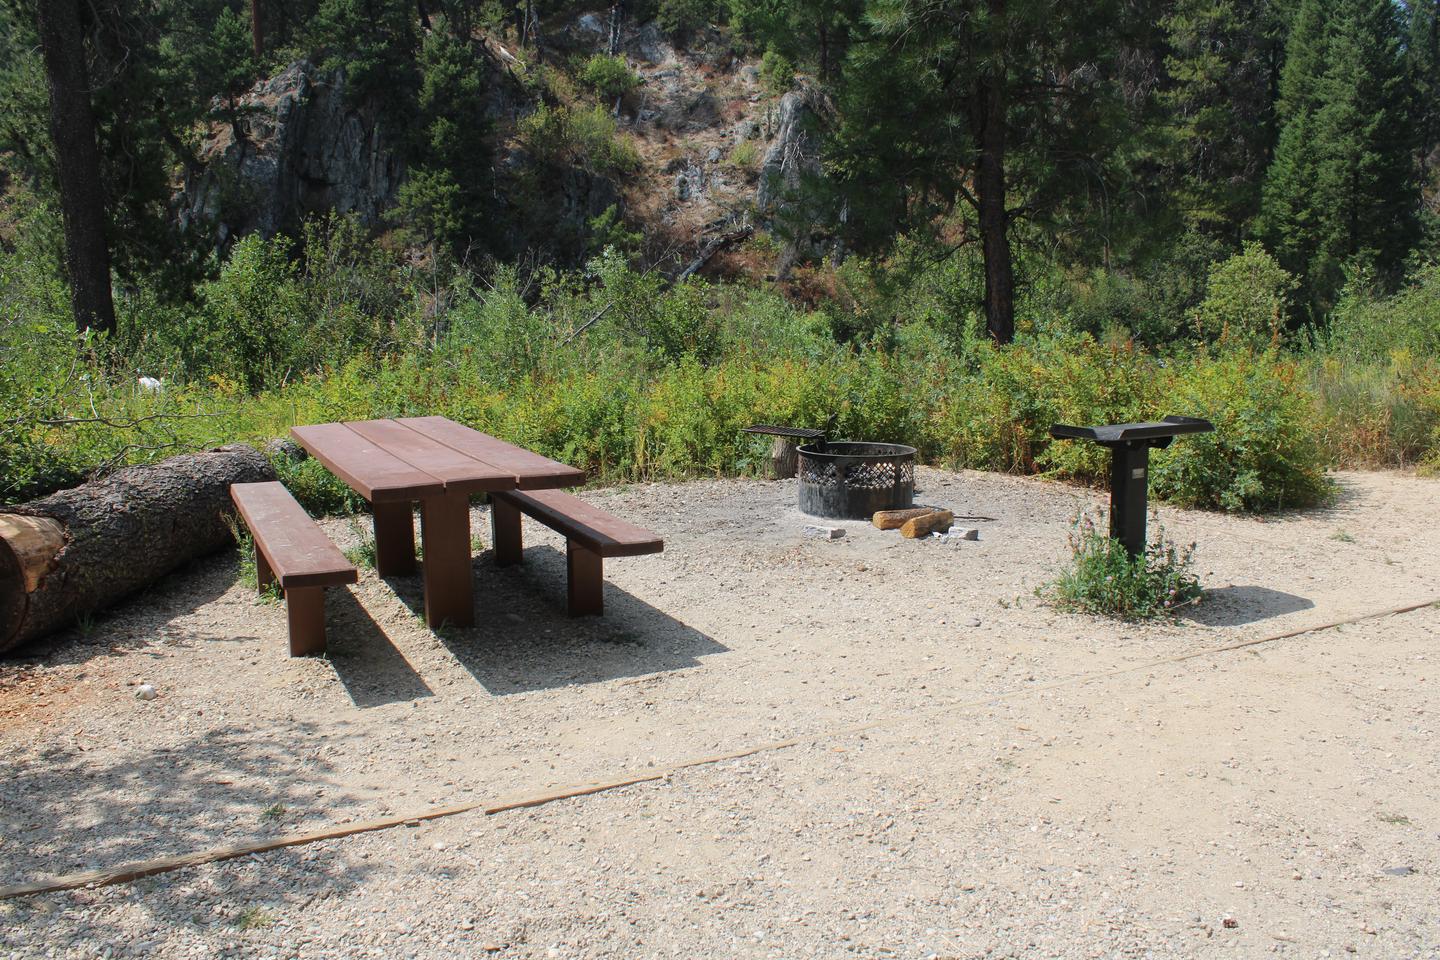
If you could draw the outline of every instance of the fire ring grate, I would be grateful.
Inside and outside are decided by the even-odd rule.
[[[830,442],[803,445],[798,448],[799,505],[802,512],[814,516],[836,519],[869,519],[876,511],[907,508],[913,505],[915,448],[898,444],[855,442]]]

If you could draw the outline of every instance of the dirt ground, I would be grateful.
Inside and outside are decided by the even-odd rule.
[[[124,885],[0,901],[0,955],[20,957],[912,957],[1313,956],[1440,957],[1439,607],[1232,649],[1235,643],[1440,598],[1440,481],[1395,473],[1343,474],[1333,507],[1264,521],[1166,509],[1160,516],[1173,537],[1195,542],[1208,599],[1180,623],[1131,627],[1058,612],[1033,596],[1057,567],[1071,516],[1099,495],[1039,480],[922,470],[918,498],[976,518],[982,540],[957,546],[907,541],[853,521],[837,542],[805,537],[793,482],[711,481],[587,492],[596,503],[665,535],[664,554],[607,562],[606,616],[574,622],[564,615],[564,542],[527,521],[527,565],[500,571],[476,554],[478,626],[432,634],[417,617],[420,580],[363,578],[353,590],[330,590],[331,657],[288,659],[282,607],[257,601],[240,583],[235,553],[215,556],[78,630],[0,666],[0,885],[473,801],[511,797],[800,737],[796,745],[669,773],[658,781],[491,816],[476,812],[167,873]],[[342,519],[326,524],[336,541],[355,542],[361,531]],[[472,529],[488,545],[487,511],[475,508]],[[137,699],[137,684],[154,684],[158,699]]]

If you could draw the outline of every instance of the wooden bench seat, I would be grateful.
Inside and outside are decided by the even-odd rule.
[[[663,551],[663,540],[657,534],[609,514],[574,496],[558,490],[538,490],[525,492],[510,490],[490,493],[494,555],[497,566],[513,565],[522,561],[521,513],[526,514],[565,536],[567,540],[568,607],[571,616],[598,615],[603,612],[603,562],[605,558],[651,554]]]
[[[325,653],[324,587],[357,582],[357,571],[280,482],[232,484],[231,497],[254,540],[258,587],[263,591],[270,583],[277,583],[284,592],[287,607],[290,653],[293,657]]]

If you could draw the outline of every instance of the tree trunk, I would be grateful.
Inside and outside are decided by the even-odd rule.
[[[613,57],[619,55],[621,35],[625,12],[625,5],[623,0],[617,0],[611,5],[607,50],[607,54]]]
[[[49,90],[49,122],[56,160],[72,305],[77,329],[113,333],[115,325],[106,230],[105,205],[95,124],[78,0],[45,0],[36,4],[36,19]]]
[[[996,63],[980,82],[976,97],[975,122],[979,152],[975,181],[975,189],[982,244],[985,279],[985,309],[988,331],[998,344],[1012,343],[1014,333],[1014,283],[1012,257],[1009,241],[1005,170],[1006,145],[1006,115],[1004,66]],[[992,17],[1004,18],[1003,0],[991,0]]]
[[[251,24],[253,55],[256,61],[261,61],[263,57],[265,44],[265,26],[264,19],[265,13],[264,0],[251,0]]]
[[[232,542],[227,517],[234,512],[228,491],[231,484],[276,479],[269,460],[249,446],[233,446],[198,454],[178,456],[154,465],[127,468],[100,480],[0,511],[0,653],[36,639],[149,585],[184,564]]]

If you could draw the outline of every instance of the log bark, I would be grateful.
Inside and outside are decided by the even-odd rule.
[[[190,561],[232,543],[227,517],[234,512],[228,492],[231,484],[276,479],[269,460],[249,446],[234,446],[197,454],[174,457],[158,464],[125,468],[105,478],[20,505],[0,508],[0,653],[19,647],[119,600]]]
[[[947,532],[953,523],[954,516],[951,511],[937,510],[907,521],[900,529],[902,537],[911,539],[924,537],[933,532]]]
[[[925,516],[936,511],[935,507],[922,507],[877,511],[872,518],[873,525],[882,530],[900,529],[906,522]]]

